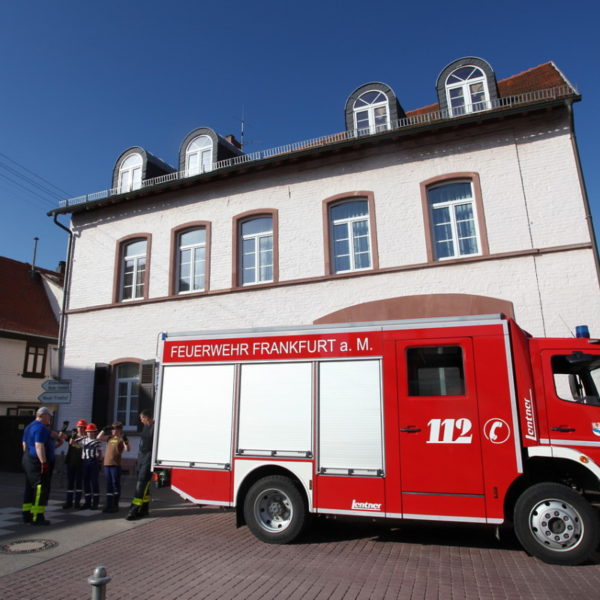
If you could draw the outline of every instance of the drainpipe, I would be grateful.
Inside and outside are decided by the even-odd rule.
[[[62,308],[60,313],[59,326],[58,351],[59,368],[58,369],[58,380],[62,379],[62,374],[64,359],[64,345],[65,333],[66,311],[68,300],[68,295],[70,284],[73,246],[73,233],[70,228],[66,227],[58,221],[56,213],[50,213],[53,217],[54,223],[69,234],[69,238],[67,252],[67,259],[64,277],[63,296]]]

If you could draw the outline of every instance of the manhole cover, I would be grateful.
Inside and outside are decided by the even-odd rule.
[[[23,540],[17,540],[0,546],[0,552],[5,553],[14,553],[18,554],[33,553],[49,549],[57,546],[58,542],[52,540],[38,539],[25,539]]]

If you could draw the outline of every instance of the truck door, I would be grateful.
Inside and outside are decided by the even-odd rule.
[[[400,459],[403,514],[407,518],[457,517],[457,520],[480,520],[485,518],[485,509],[480,434],[472,342],[469,338],[431,340],[410,340],[397,343]]]

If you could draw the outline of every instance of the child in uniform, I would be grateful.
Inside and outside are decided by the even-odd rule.
[[[99,499],[99,482],[100,462],[102,458],[101,444],[100,440],[96,439],[97,433],[97,428],[94,423],[90,423],[85,427],[86,436],[78,439],[79,444],[82,446],[82,457],[83,469],[84,491],[85,502],[80,509],[98,509]]]

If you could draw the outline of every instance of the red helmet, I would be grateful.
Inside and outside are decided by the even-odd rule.
[[[77,427],[86,427],[87,425],[87,421],[83,420],[85,419],[81,419],[77,421],[76,426]]]
[[[86,432],[93,432],[97,431],[97,428],[95,424],[93,423],[88,423],[85,429]]]

